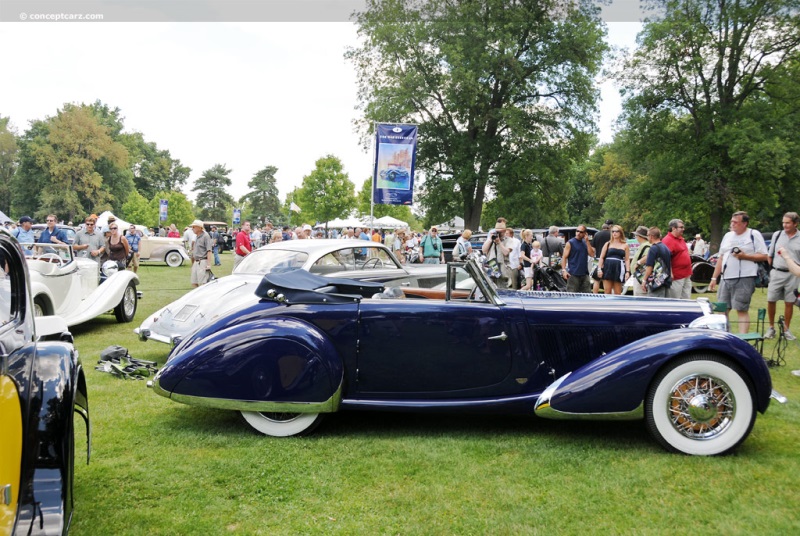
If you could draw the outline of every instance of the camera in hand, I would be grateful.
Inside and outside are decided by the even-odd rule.
[[[732,253],[737,254],[741,253],[741,251],[739,247],[735,247],[732,249]]]

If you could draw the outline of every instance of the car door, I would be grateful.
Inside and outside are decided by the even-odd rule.
[[[510,388],[507,380],[512,370],[512,338],[508,337],[509,329],[501,306],[486,302],[452,301],[433,299],[387,299],[383,300],[363,300],[360,307],[357,386],[358,396],[364,398],[378,398],[389,395],[395,398],[412,398],[441,399],[502,395]]]

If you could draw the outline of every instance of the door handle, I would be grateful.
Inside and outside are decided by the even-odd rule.
[[[504,331],[499,335],[490,337],[489,336],[488,340],[499,340],[504,341],[508,338]]]

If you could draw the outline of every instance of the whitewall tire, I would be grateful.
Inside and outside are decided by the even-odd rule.
[[[727,359],[714,355],[695,354],[680,358],[670,363],[655,377],[645,400],[645,418],[648,429],[658,442],[668,450],[693,455],[715,455],[724,454],[734,449],[746,439],[753,427],[756,411],[752,383],[739,366]]]
[[[252,412],[242,411],[241,414],[249,425],[262,434],[274,437],[286,437],[309,434],[318,426],[324,415],[317,413],[284,413]]]

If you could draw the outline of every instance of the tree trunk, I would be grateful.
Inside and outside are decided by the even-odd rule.
[[[712,254],[718,252],[724,232],[723,225],[724,225],[723,210],[722,208],[712,208],[710,215],[710,225],[709,250]]]

